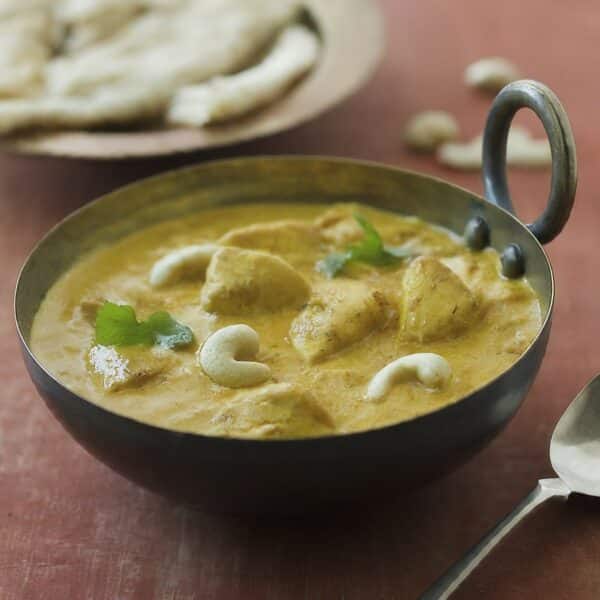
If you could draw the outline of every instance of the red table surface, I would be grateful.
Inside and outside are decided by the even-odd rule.
[[[547,449],[553,426],[572,397],[598,369],[599,298],[600,164],[599,60],[600,6],[594,1],[550,3],[543,0],[490,2],[388,1],[382,3],[387,19],[388,45],[385,60],[367,87],[348,102],[313,122],[288,133],[221,152],[220,156],[266,153],[304,153],[342,155],[374,160],[435,174],[480,193],[480,175],[458,173],[438,167],[431,158],[408,155],[400,142],[403,121],[413,112],[428,108],[447,109],[458,116],[466,136],[480,132],[490,100],[471,92],[461,83],[464,66],[485,55],[503,55],[519,63],[525,75],[545,82],[557,92],[571,117],[578,149],[580,181],[577,203],[566,230],[548,249],[556,272],[558,295],[549,351],[537,380],[517,417],[489,447],[452,475],[402,499],[390,508],[281,523],[220,517],[191,511],[136,487],[89,456],[61,428],[38,397],[22,366],[13,325],[12,296],[17,271],[34,242],[64,215],[94,197],[121,184],[167,168],[204,159],[207,155],[120,164],[0,157],[0,545],[0,599],[149,599],[414,598],[534,486],[538,478],[552,475]],[[569,502],[544,506],[508,538],[458,592],[455,598],[600,598],[600,501],[574,496]],[[549,184],[549,172],[513,172],[510,182],[522,217],[531,218],[543,208]]]

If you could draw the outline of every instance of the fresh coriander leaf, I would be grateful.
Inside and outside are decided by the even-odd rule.
[[[138,345],[152,345],[154,341],[151,331],[138,322],[133,307],[126,305],[120,305],[106,301],[99,309],[96,316],[96,343],[103,345],[113,345],[117,346]]]
[[[379,266],[391,265],[411,256],[411,252],[407,248],[385,246],[379,234],[372,224],[360,215],[355,213],[354,217],[364,232],[364,237],[359,243],[349,246],[345,252],[333,252],[318,262],[316,266],[317,270],[328,277],[333,278],[343,270],[349,262],[361,262]]]
[[[357,222],[364,232],[365,236],[361,244],[365,251],[375,253],[383,249],[383,243],[379,234],[371,223],[361,216],[355,213],[354,217]]]
[[[192,331],[189,327],[178,322],[174,319],[166,311],[163,311],[152,314],[145,323],[151,330],[154,336],[154,343],[162,347],[172,349],[176,347],[189,345],[193,340],[193,335]]]
[[[107,346],[156,345],[168,348],[189,345],[193,340],[193,334],[190,328],[176,321],[167,313],[163,311],[155,313],[146,320],[141,322],[137,320],[134,309],[127,305],[120,305],[107,301],[99,309],[96,318],[96,343]]]
[[[329,278],[335,277],[338,273],[342,271],[350,258],[350,255],[347,251],[346,253],[334,252],[317,262],[316,267],[317,271]]]

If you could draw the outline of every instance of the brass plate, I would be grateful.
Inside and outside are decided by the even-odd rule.
[[[95,159],[118,159],[167,155],[226,146],[280,132],[310,120],[343,100],[364,84],[377,65],[382,55],[384,44],[383,19],[375,0],[306,0],[305,4],[323,40],[323,50],[317,67],[285,95],[271,105],[241,119],[203,129],[183,128],[170,128],[130,131],[70,131],[29,133],[4,138],[0,143],[1,150],[17,153]]]

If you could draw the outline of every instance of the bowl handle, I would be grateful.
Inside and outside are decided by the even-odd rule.
[[[508,188],[506,169],[506,148],[508,133],[512,119],[519,109],[526,107],[534,111],[543,124],[550,143],[552,158],[552,172],[550,193],[547,206],[541,216],[534,223],[526,225],[542,244],[552,241],[562,230],[568,219],[573,205],[577,182],[577,167],[575,145],[569,121],[560,101],[550,89],[537,81],[529,80],[520,80],[512,83],[503,88],[495,98],[488,116],[483,138],[483,179],[486,199],[515,214]]]

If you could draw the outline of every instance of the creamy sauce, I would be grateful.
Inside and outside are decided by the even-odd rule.
[[[542,320],[539,300],[526,279],[506,280],[500,274],[499,255],[494,251],[471,252],[455,235],[411,217],[403,217],[360,205],[308,205],[284,204],[240,205],[213,209],[150,227],[83,257],[54,284],[41,305],[32,327],[31,348],[41,363],[67,387],[87,399],[117,413],[170,429],[216,435],[256,437],[299,437],[370,429],[414,418],[454,402],[509,368],[538,334]],[[363,282],[385,300],[386,317],[357,341],[342,337],[346,346],[312,361],[295,348],[290,330],[305,306],[227,315],[206,312],[200,303],[203,275],[182,280],[160,288],[150,286],[149,275],[155,262],[176,248],[220,240],[225,243],[271,252],[282,258],[309,282],[313,297],[325,288],[345,287],[350,280]],[[410,259],[390,267],[355,265],[331,281],[315,270],[315,263],[328,254],[362,238],[352,216],[355,210],[371,221],[388,245],[408,247],[418,254],[435,257],[454,272],[470,291],[478,310],[464,309],[459,329],[445,323],[441,337],[417,335],[405,324],[424,323],[413,315],[401,316],[411,308],[403,293],[403,276],[411,263]],[[133,305],[140,320],[162,309],[193,329],[197,344],[177,351],[143,347],[109,349],[94,347],[94,310],[104,300]],[[272,380],[253,388],[231,389],[213,383],[197,364],[196,351],[210,334],[225,325],[247,323],[261,336],[257,360],[271,367]],[[392,360],[417,352],[435,353],[445,358],[453,370],[449,383],[439,390],[428,389],[418,382],[397,383],[380,403],[364,401],[369,380]],[[112,385],[103,367],[108,359],[117,377],[125,364],[135,376],[124,385]],[[234,229],[271,222],[275,230],[269,229],[238,235]],[[443,307],[454,299],[441,296],[431,305]]]

